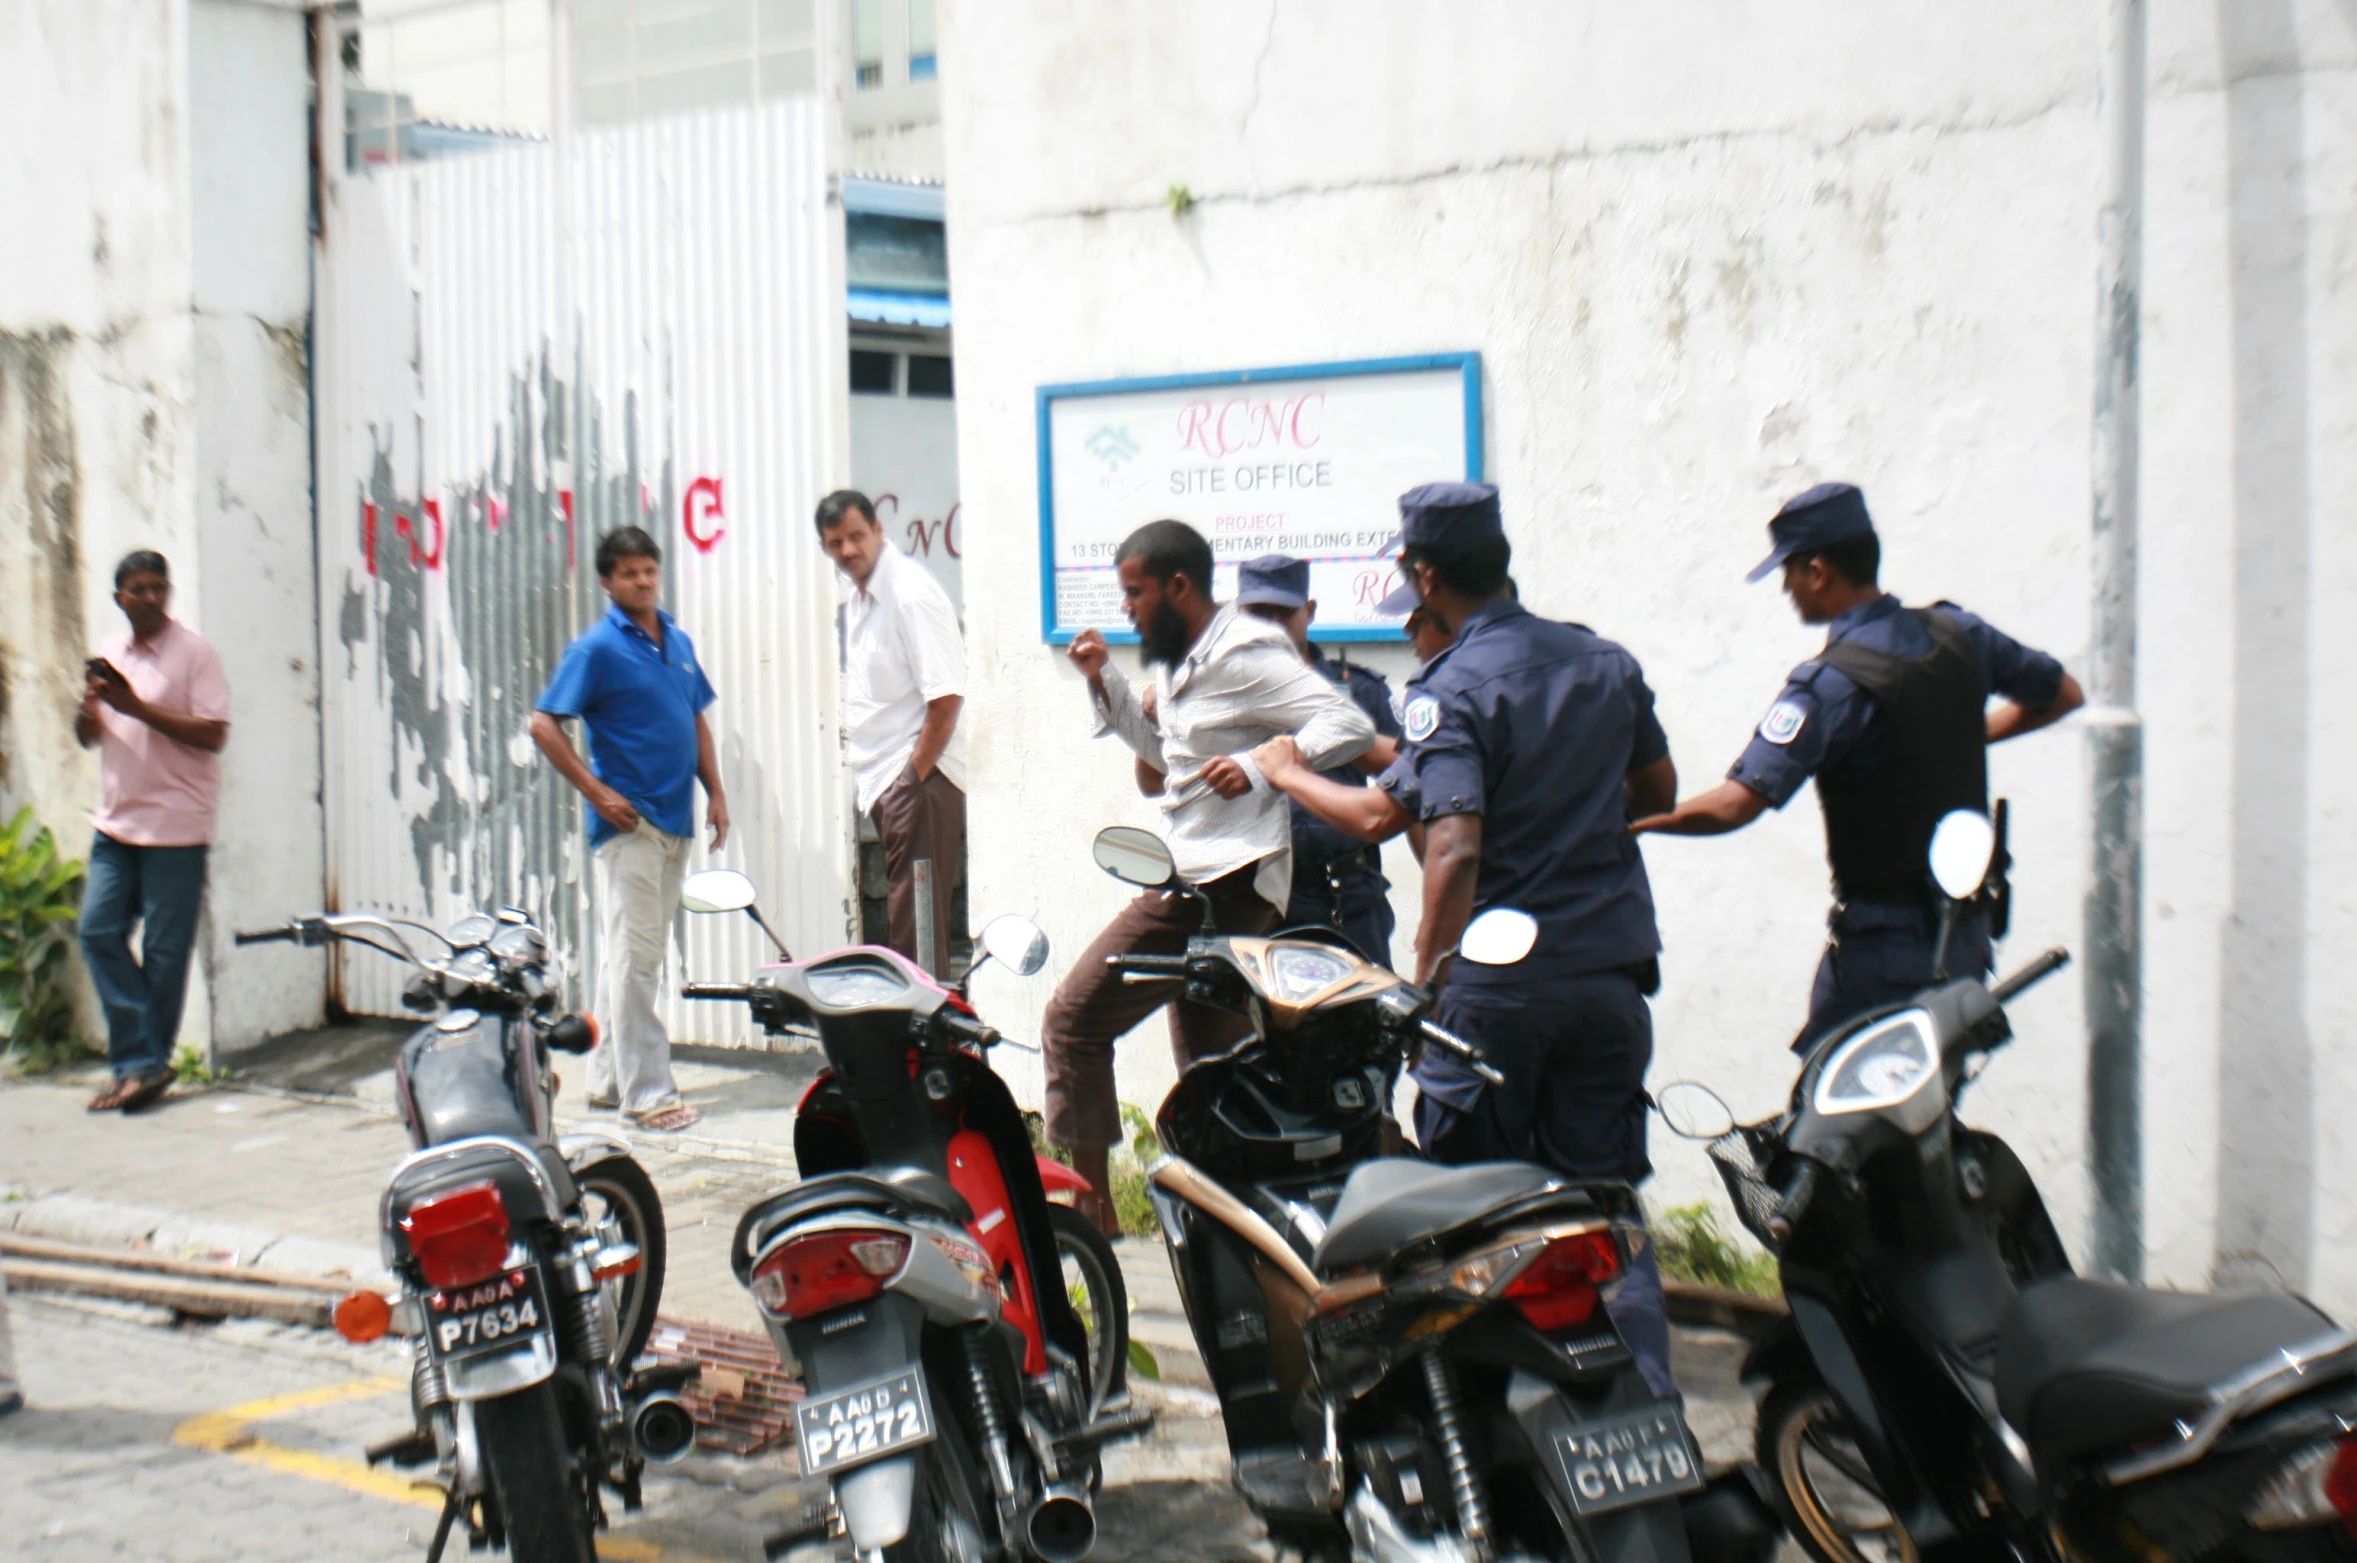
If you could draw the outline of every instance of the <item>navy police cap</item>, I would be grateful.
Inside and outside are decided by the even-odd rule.
[[[1769,523],[1772,548],[1769,556],[1749,573],[1746,581],[1757,583],[1795,553],[1812,552],[1852,537],[1873,534],[1873,527],[1859,488],[1848,483],[1824,483],[1813,487],[1787,501]]]
[[[1393,546],[1457,548],[1504,536],[1496,486],[1484,483],[1440,482],[1420,486],[1399,496],[1402,529]]]
[[[1239,587],[1235,600],[1239,606],[1261,604],[1276,606],[1290,610],[1302,607],[1308,601],[1309,567],[1307,562],[1284,554],[1271,554],[1246,562],[1239,567]]]

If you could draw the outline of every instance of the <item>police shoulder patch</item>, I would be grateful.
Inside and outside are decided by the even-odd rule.
[[[1788,699],[1779,699],[1770,709],[1759,725],[1758,732],[1760,737],[1773,744],[1788,745],[1804,727],[1807,713],[1798,702]]]
[[[1430,737],[1439,725],[1440,708],[1436,699],[1428,695],[1418,695],[1408,701],[1402,714],[1403,731],[1409,740],[1420,742]]]

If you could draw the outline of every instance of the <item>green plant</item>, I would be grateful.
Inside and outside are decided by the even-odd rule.
[[[1196,204],[1197,198],[1184,183],[1171,183],[1165,193],[1164,202],[1174,219],[1184,219]]]
[[[1125,1233],[1150,1235],[1159,1229],[1144,1171],[1161,1153],[1159,1141],[1145,1111],[1132,1103],[1121,1102],[1120,1117],[1128,1143],[1116,1147],[1110,1161],[1111,1196]]]
[[[1779,1296],[1781,1290],[1775,1258],[1730,1238],[1720,1230],[1717,1211],[1709,1203],[1694,1203],[1665,1210],[1650,1223],[1661,1269],[1666,1279],[1767,1297]]]
[[[210,1086],[226,1082],[233,1072],[226,1066],[216,1068],[210,1064],[205,1055],[192,1045],[183,1044],[177,1049],[170,1063],[177,1083],[189,1087]]]
[[[71,1008],[64,983],[65,963],[79,906],[84,864],[61,855],[50,829],[34,826],[31,808],[25,806],[0,831],[0,1037],[15,1067],[37,1073],[90,1050],[74,1036]]]

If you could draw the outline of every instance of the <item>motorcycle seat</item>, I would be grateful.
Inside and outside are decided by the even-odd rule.
[[[2073,1278],[2055,1278],[2024,1289],[2000,1330],[1994,1377],[2001,1413],[2041,1459],[2066,1459],[2168,1436],[2179,1421],[2192,1422],[2211,1405],[2215,1387],[2280,1352],[2334,1331],[2333,1321],[2302,1299],[2281,1293],[2235,1296],[2183,1294]]]
[[[1381,1263],[1412,1243],[1468,1224],[1501,1205],[1545,1192],[1559,1184],[1545,1169],[1526,1163],[1499,1162],[1450,1167],[1408,1158],[1381,1158],[1362,1163],[1349,1177],[1312,1259],[1319,1274],[1332,1274]]]
[[[895,1216],[932,1215],[967,1225],[974,1220],[969,1204],[946,1179],[918,1168],[902,1167],[822,1174],[759,1200],[741,1217],[730,1257],[741,1281],[750,1271],[753,1260],[777,1233],[793,1223],[837,1210],[874,1210]]]

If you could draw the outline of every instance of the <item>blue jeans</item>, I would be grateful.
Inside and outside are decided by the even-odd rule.
[[[143,847],[119,842],[101,832],[93,840],[79,930],[81,947],[107,1020],[110,1065],[117,1080],[167,1067],[180,1025],[190,960],[205,879],[207,846]],[[128,942],[135,924],[142,927],[140,958],[133,958]]]

